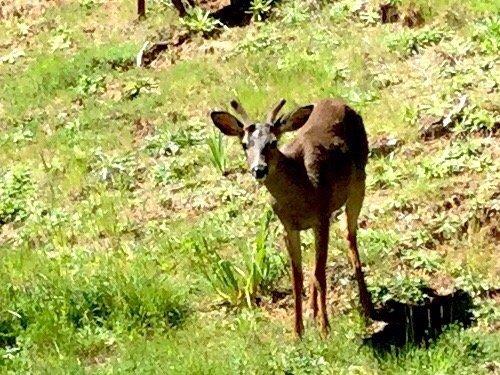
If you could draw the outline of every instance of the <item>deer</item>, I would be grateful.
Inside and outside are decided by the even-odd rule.
[[[226,111],[211,111],[210,117],[216,127],[225,135],[239,138],[246,157],[249,170],[255,179],[266,187],[272,198],[271,206],[284,228],[285,245],[290,259],[294,304],[294,331],[298,339],[302,337],[304,330],[302,310],[303,272],[300,234],[302,230],[313,229],[315,240],[315,265],[311,276],[310,295],[310,307],[313,319],[318,321],[322,333],[326,335],[330,329],[327,311],[326,296],[327,289],[326,272],[331,215],[345,206],[349,248],[349,258],[354,270],[359,290],[359,298],[364,316],[369,319],[373,314],[373,304],[365,281],[357,243],[358,219],[365,195],[366,166],[368,158],[368,141],[363,121],[360,115],[342,100],[328,98],[298,108],[285,115],[278,115],[286,103],[286,99],[281,99],[268,114],[265,122],[253,122],[237,99],[229,102],[238,117]],[[296,131],[295,139],[279,148],[278,141],[283,133]]]

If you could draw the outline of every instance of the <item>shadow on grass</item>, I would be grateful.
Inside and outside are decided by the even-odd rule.
[[[384,352],[413,345],[418,346],[424,345],[428,346],[430,342],[436,340],[448,325],[460,325],[466,328],[472,324],[473,318],[471,310],[473,306],[472,297],[462,289],[447,295],[439,295],[432,289],[423,290],[428,297],[422,304],[408,304],[394,300],[390,300],[383,306],[375,311],[374,319],[387,323],[383,328],[364,339],[364,343],[379,352]]]

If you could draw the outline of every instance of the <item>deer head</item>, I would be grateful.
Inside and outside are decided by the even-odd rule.
[[[304,106],[297,109],[284,116],[277,117],[286,102],[283,98],[269,114],[265,122],[255,122],[250,119],[247,113],[239,103],[235,100],[231,101],[231,106],[239,116],[240,119],[225,111],[212,111],[211,116],[212,120],[217,128],[224,134],[228,136],[238,136],[246,155],[247,163],[252,174],[257,180],[262,181],[266,178],[270,171],[275,167],[279,151],[277,149],[277,143],[281,135],[285,132],[297,130],[306,123],[314,107],[313,105]]]

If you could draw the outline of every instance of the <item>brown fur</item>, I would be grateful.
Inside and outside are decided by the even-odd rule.
[[[283,128],[293,130],[299,127],[295,139],[281,148],[266,151],[265,158],[270,170],[264,182],[273,199],[272,206],[285,228],[287,249],[290,256],[295,303],[295,332],[300,337],[303,332],[302,309],[302,295],[303,281],[300,240],[300,231],[312,228],[315,234],[316,262],[311,284],[311,309],[315,318],[319,315],[321,328],[326,333],[329,327],[326,306],[326,272],[330,219],[332,213],[345,205],[348,226],[349,256],[355,272],[359,288],[361,303],[366,316],[370,316],[374,309],[365,283],[356,241],[357,221],[364,197],[365,187],[365,170],[368,154],[368,142],[362,119],[355,111],[339,100],[326,99],[316,103],[311,113],[310,107],[303,107],[290,115],[291,123],[271,125],[271,129],[278,135]],[[226,123],[236,123],[232,120],[216,125],[227,134],[236,134],[238,130],[226,130]],[[218,112],[211,118],[217,118],[222,113]]]

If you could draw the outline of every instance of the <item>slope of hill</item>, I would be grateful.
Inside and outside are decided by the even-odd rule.
[[[269,2],[254,0],[255,21],[243,28],[224,28],[197,12],[180,22],[167,0],[148,1],[148,18],[136,22],[133,1],[65,0],[1,5],[0,18],[0,366],[2,373],[227,373],[439,374],[494,373],[500,372],[498,226],[500,200],[499,91],[500,5],[494,1],[426,0],[377,2],[283,0],[270,9]],[[368,170],[368,192],[361,218],[360,245],[370,290],[379,306],[392,299],[411,304],[424,303],[430,287],[442,296],[462,289],[472,300],[473,325],[468,329],[453,326],[425,347],[410,344],[398,352],[381,352],[362,341],[368,333],[359,315],[354,279],[347,261],[343,214],[332,228],[328,272],[332,333],[324,340],[310,319],[306,321],[306,337],[300,342],[293,340],[290,283],[279,223],[268,210],[267,193],[247,175],[243,155],[237,141],[221,139],[207,117],[211,108],[227,108],[230,99],[238,97],[251,114],[262,117],[279,97],[288,99],[287,109],[328,96],[342,96],[363,115],[372,147]],[[136,68],[135,59],[145,42],[167,41],[168,48],[148,61],[148,67]],[[304,234],[304,257],[308,272],[314,257],[311,233]]]

